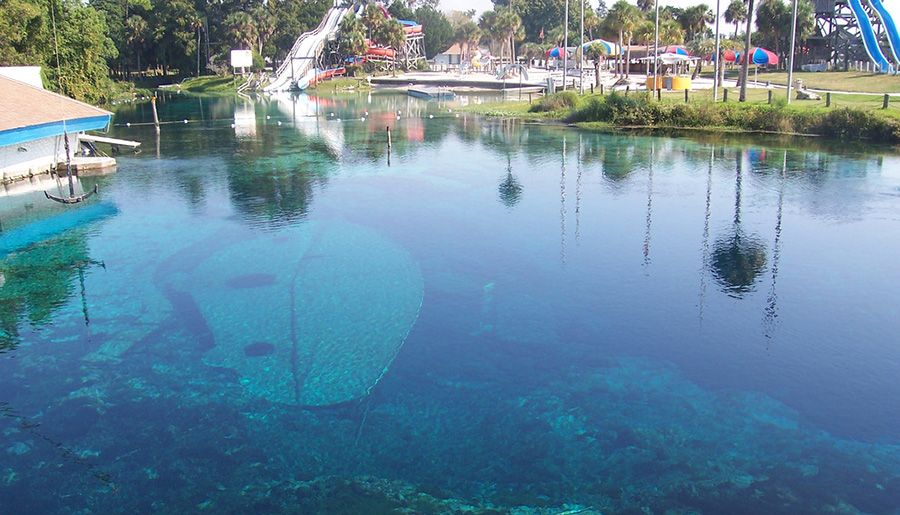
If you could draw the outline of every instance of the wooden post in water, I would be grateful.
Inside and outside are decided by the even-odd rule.
[[[156,104],[156,96],[154,95],[151,99],[152,110],[155,128],[158,133],[160,128]]]
[[[390,152],[392,147],[391,136],[391,131],[390,126],[386,126],[387,138],[387,147],[389,152]]]
[[[826,94],[826,107],[830,107],[831,105],[831,94],[832,93],[828,92]]]
[[[889,94],[885,93],[883,99],[883,104],[882,108],[885,109],[887,109],[889,105],[889,98],[890,98]]]

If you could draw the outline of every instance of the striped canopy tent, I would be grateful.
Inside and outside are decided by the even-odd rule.
[[[677,45],[673,45],[671,46],[667,46],[661,53],[665,53],[690,56],[691,54],[685,47]]]
[[[748,53],[751,57],[749,62],[753,64],[762,65],[776,65],[779,61],[778,56],[769,50],[759,47],[752,47]],[[743,64],[745,56],[741,55],[738,62]]]
[[[622,55],[623,53],[622,48],[618,45],[616,43],[601,39],[596,39],[585,43],[577,50],[580,51],[594,44],[598,44],[603,45],[606,49],[608,56]]]

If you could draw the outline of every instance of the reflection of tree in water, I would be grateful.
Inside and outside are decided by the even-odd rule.
[[[278,226],[305,218],[314,193],[314,187],[325,183],[327,175],[335,164],[333,157],[321,149],[310,147],[302,155],[296,156],[289,155],[266,159],[233,162],[229,168],[228,177],[229,188],[235,208],[245,220],[253,224]]]
[[[743,156],[739,152],[736,161],[735,213],[731,233],[717,239],[714,243],[711,258],[712,269],[724,292],[736,298],[741,298],[745,294],[753,290],[753,286],[765,267],[766,259],[766,246],[758,236],[745,234],[742,229],[740,215],[742,183],[742,168]]]
[[[36,327],[49,322],[54,311],[63,305],[75,292],[75,280],[79,273],[94,264],[89,257],[83,230],[74,230],[64,235],[32,246],[27,249],[10,254],[0,259],[0,341],[0,354],[13,349],[18,345],[20,323],[26,320]]]
[[[513,207],[520,201],[523,191],[523,187],[516,177],[512,174],[511,158],[507,156],[508,163],[506,176],[500,184],[498,188],[500,200],[503,204],[509,208]]]

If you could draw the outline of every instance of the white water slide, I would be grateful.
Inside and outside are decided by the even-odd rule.
[[[335,33],[342,18],[350,11],[350,7],[342,6],[336,6],[328,10],[323,20],[315,30],[304,33],[298,37],[288,55],[276,72],[276,79],[264,88],[265,92],[285,91],[297,88],[296,81],[305,77],[313,70],[317,56],[322,49],[329,36]]]

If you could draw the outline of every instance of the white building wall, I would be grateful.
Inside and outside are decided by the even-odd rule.
[[[64,141],[62,136],[54,136],[12,145],[0,147],[0,180],[7,182],[33,174],[45,173],[53,168],[57,162],[64,161],[65,157]],[[75,135],[69,135],[70,147],[73,153],[78,149],[77,141]]]

